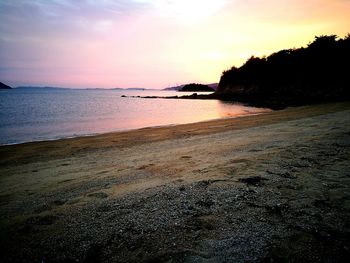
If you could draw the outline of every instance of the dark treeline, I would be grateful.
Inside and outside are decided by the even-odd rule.
[[[298,105],[322,102],[349,100],[350,96],[349,90],[350,88],[350,35],[342,39],[337,40],[337,36],[332,35],[328,36],[319,36],[305,48],[282,50],[264,58],[252,57],[242,66],[238,68],[234,67],[228,70],[223,72],[216,95],[222,99],[233,100],[257,104],[274,105],[278,107],[282,107],[290,105]]]
[[[182,87],[183,88],[178,91],[199,91],[197,92],[204,91],[213,91],[215,90],[207,85],[192,83],[190,84],[188,84]]]

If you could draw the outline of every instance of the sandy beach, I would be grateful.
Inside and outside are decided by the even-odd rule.
[[[350,255],[350,103],[327,104],[298,107],[258,115],[173,126],[149,128],[94,136],[0,147],[1,262],[346,262]]]

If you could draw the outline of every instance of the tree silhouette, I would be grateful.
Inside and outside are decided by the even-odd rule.
[[[181,90],[178,91],[189,91],[193,92],[194,90],[194,92],[198,91],[196,92],[207,91],[214,91],[214,89],[206,85],[194,83],[193,83],[185,85]]]
[[[317,36],[306,48],[290,49],[282,50],[262,58],[252,56],[240,68],[234,67],[225,71],[222,74],[216,95],[220,98],[255,103],[265,103],[287,105],[296,105],[329,101],[350,100],[349,89],[348,64],[350,60],[350,33],[345,38],[337,40],[339,38],[335,35],[323,36]]]

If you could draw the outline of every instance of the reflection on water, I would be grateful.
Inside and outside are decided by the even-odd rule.
[[[168,96],[179,95],[179,93],[166,91],[134,91],[100,90],[59,90],[22,89],[0,92],[0,144],[5,144],[39,140],[44,140],[116,131],[133,129],[145,127],[196,122],[220,118],[232,117],[266,112],[266,110],[213,100],[148,99],[121,97],[121,95],[134,96]]]
[[[251,115],[265,113],[271,111],[268,109],[251,107],[242,105],[242,104],[232,102],[224,101],[216,101],[217,103],[217,108],[218,114],[220,117],[218,118],[233,117],[237,117],[247,115]]]

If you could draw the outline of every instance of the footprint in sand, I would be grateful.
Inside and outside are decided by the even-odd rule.
[[[108,194],[103,192],[94,192],[96,193],[92,193],[87,195],[88,197],[92,197],[96,198],[103,199],[108,197]]]
[[[105,174],[109,172],[108,170],[103,170],[105,171],[101,171],[96,174]]]
[[[57,167],[61,167],[68,166],[71,164],[69,163],[63,163],[58,165],[57,166]]]
[[[59,183],[64,183],[72,181],[74,181],[74,179],[67,179],[65,180],[60,181],[57,183],[61,184]]]
[[[149,167],[154,166],[154,165],[155,164],[151,163],[147,165],[143,165],[138,168],[138,170],[143,170]]]
[[[268,179],[260,177],[261,176],[254,176],[250,177],[244,178],[239,178],[239,182],[244,183],[248,185],[258,186],[262,186],[261,185],[263,181],[267,181]]]

